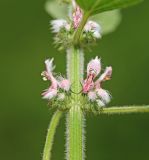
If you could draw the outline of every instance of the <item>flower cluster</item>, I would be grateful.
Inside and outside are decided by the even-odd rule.
[[[107,67],[106,68],[103,74],[98,78],[96,77],[100,74],[101,70],[101,62],[99,58],[97,57],[94,59],[93,59],[88,63],[87,68],[87,78],[85,79],[83,83],[83,87],[82,92],[88,96],[89,101],[94,102],[96,102],[98,106],[102,107],[109,103],[111,99],[111,96],[108,91],[104,90],[101,86],[102,82],[103,82],[110,79],[112,74],[112,68],[111,66]]]
[[[63,19],[52,20],[51,23],[53,33],[55,33],[56,34],[54,39],[55,41],[56,46],[60,48],[58,49],[63,49],[69,47],[72,43],[73,38],[75,30],[78,28],[81,22],[83,15],[83,13],[79,6],[78,7],[75,3],[75,1],[73,1],[73,10],[71,15],[70,13],[69,21],[67,21]],[[101,38],[101,29],[100,25],[93,21],[88,21],[84,27],[83,32],[80,39],[82,41],[80,42],[82,47],[84,46],[85,48],[86,44],[92,44],[97,41],[96,40]]]
[[[112,74],[112,67],[110,66],[105,69],[104,73],[103,73],[98,77],[101,71],[101,62],[99,58],[97,57],[94,59],[93,59],[88,63],[87,68],[87,78],[83,81],[82,88],[82,94],[87,95],[89,101],[92,102],[96,103],[99,107],[102,107],[109,103],[111,99],[111,96],[108,91],[105,90],[101,87],[102,83],[103,82],[110,79]],[[42,92],[43,99],[48,99],[51,103],[53,99],[55,102],[55,100],[63,102],[65,101],[66,97],[69,97],[71,90],[71,85],[69,80],[64,78],[61,76],[54,76],[53,69],[54,71],[55,66],[53,66],[53,62],[54,58],[45,60],[45,62],[46,70],[41,73],[42,77],[43,75],[43,80],[45,81],[49,80],[51,83],[48,89],[44,90],[43,94]]]
[[[48,80],[51,81],[51,84],[49,88],[43,91],[45,92],[42,93],[43,99],[47,99],[50,100],[54,98],[56,98],[61,101],[65,99],[66,92],[67,93],[68,93],[70,89],[70,84],[69,80],[64,78],[60,76],[56,78],[53,74],[53,69],[54,71],[55,66],[53,66],[53,60],[55,59],[51,58],[53,59],[49,59],[45,60],[46,70],[41,73],[42,77],[43,75],[43,80],[46,81]]]

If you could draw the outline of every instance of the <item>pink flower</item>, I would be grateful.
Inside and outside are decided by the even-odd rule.
[[[83,93],[86,93],[91,90],[94,86],[94,81],[93,81],[98,74],[99,74],[101,70],[101,66],[100,59],[99,60],[97,56],[96,58],[91,60],[88,64],[87,69],[87,79],[84,81],[83,86]]]
[[[99,58],[97,57],[99,56],[95,57],[95,59],[93,59],[88,63],[87,70],[87,75],[88,75],[92,74],[94,79],[100,72],[101,70],[101,62]]]
[[[46,70],[44,72],[43,71],[41,75],[43,76],[43,80],[47,80],[51,81],[51,84],[49,88],[43,91],[45,92],[42,93],[43,99],[47,99],[49,100],[57,96],[58,101],[59,100],[63,100],[65,98],[65,94],[64,93],[60,93],[59,90],[60,88],[64,90],[65,91],[69,91],[70,87],[70,81],[66,79],[65,79],[62,77],[55,78],[53,75],[53,71],[55,67],[54,65],[53,67],[53,60],[55,59],[51,58],[53,59],[49,59],[45,60]]]
[[[104,106],[110,102],[111,98],[111,96],[108,91],[105,90],[101,88],[102,82],[103,82],[110,79],[112,74],[112,67],[106,67],[106,68],[103,74],[94,82],[95,79],[99,74],[101,70],[101,63],[99,58],[97,57],[94,59],[93,59],[88,63],[87,68],[87,77],[84,81],[82,91],[85,94],[87,94],[89,100],[92,101],[96,101],[97,105],[101,106],[100,107]]]
[[[84,31],[87,32],[92,32],[94,37],[98,39],[99,38],[101,38],[101,26],[97,23],[93,21],[88,21],[84,28]]]
[[[109,103],[111,99],[111,97],[108,91],[105,90],[101,88],[97,89],[96,90],[97,94],[105,104]]]
[[[79,6],[76,6],[75,10],[72,17],[73,17],[73,21],[74,29],[77,29],[82,19],[83,15],[81,10]]]
[[[58,83],[58,82],[54,76],[53,77],[52,71],[53,71],[55,67],[53,65],[53,59],[54,61],[53,57],[50,61],[50,59],[46,60],[45,59],[46,71],[42,72],[43,79],[46,80],[50,80],[51,82],[51,86],[42,93],[43,98],[46,99],[50,99],[56,96],[57,95]]]
[[[110,79],[112,75],[112,68],[110,65],[108,68],[107,66],[104,72],[99,78],[100,79],[96,80],[95,84],[96,88],[100,88],[102,82],[107,81],[105,80],[110,80]]]
[[[44,90],[46,91],[42,93],[43,99],[49,99],[49,100],[56,96],[57,94],[57,89],[53,89],[50,87],[51,88]]]
[[[89,75],[85,81],[84,80],[82,92],[84,93],[88,93],[92,88],[93,90],[94,84],[92,75]]]
[[[64,90],[67,91],[69,91],[70,87],[70,81],[66,79],[62,78],[61,79],[59,83],[59,87]]]
[[[99,80],[100,82],[108,80],[110,80],[110,79],[112,75],[112,67],[110,65],[108,68],[107,66],[104,72],[100,77]]]

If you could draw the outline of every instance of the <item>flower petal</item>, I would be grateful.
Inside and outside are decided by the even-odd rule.
[[[101,99],[102,100],[106,103],[106,104],[110,102],[111,98],[111,96],[108,91],[105,90],[101,88],[96,90],[97,94]]]
[[[100,82],[105,81],[110,79],[112,75],[112,67],[110,65],[108,68],[107,66],[103,74],[100,76],[99,80]]]
[[[87,69],[87,74],[90,75],[88,74],[93,74],[94,76],[94,78],[100,73],[101,69],[101,62],[99,58],[98,59],[98,55],[96,58],[91,60],[88,64]]]
[[[43,97],[43,99],[48,99],[49,100],[56,96],[57,95],[57,91],[58,90],[49,88],[46,92],[42,93]]]

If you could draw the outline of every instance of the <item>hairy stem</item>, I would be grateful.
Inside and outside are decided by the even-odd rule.
[[[149,106],[119,106],[121,107],[117,107],[101,108],[100,110],[96,110],[92,108],[93,109],[85,109],[86,111],[91,112],[97,115],[104,114],[110,114],[108,115],[112,114],[110,115],[115,114],[124,114],[139,113],[149,113]]]
[[[50,160],[51,158],[51,151],[53,143],[54,136],[56,131],[56,129],[59,123],[59,121],[63,113],[62,111],[57,110],[53,116],[50,123],[47,134],[45,145],[44,147],[43,156],[42,160]]]
[[[68,113],[67,116],[67,124],[66,122],[67,128],[67,138],[66,149],[67,151],[66,156],[67,160],[82,160],[84,156],[83,150],[84,146],[83,135],[83,119],[84,121],[83,113],[81,109],[81,96],[80,92],[82,88],[81,85],[81,81],[83,78],[83,54],[80,50],[75,48],[72,48],[68,50],[67,55],[67,61],[68,65],[67,72],[69,78],[72,84],[71,91],[72,89],[71,100],[71,108]]]
[[[149,112],[149,106],[125,106],[121,107],[117,107],[103,108],[103,111],[102,109],[101,113],[106,114],[116,114],[131,113],[142,113]]]

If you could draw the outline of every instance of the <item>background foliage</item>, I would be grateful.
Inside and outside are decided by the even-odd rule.
[[[44,144],[46,134],[46,130],[50,120],[51,114],[46,105],[46,101],[41,100],[40,92],[47,87],[40,77],[40,74],[44,67],[43,62],[47,57],[55,57],[55,61],[57,65],[56,71],[65,73],[65,57],[63,53],[59,53],[53,48],[52,43],[53,42],[48,23],[51,19],[44,10],[44,0],[21,1],[17,0],[11,1],[0,0],[0,5],[0,58],[0,118],[0,159],[7,160],[40,160]],[[103,66],[112,65],[114,69],[113,77],[111,81],[106,83],[106,88],[112,92],[113,98],[111,105],[144,104],[149,104],[148,94],[149,95],[148,85],[149,79],[148,65],[149,53],[148,37],[149,35],[149,24],[148,20],[149,10],[148,11],[149,1],[146,1],[140,5],[122,11],[123,19],[117,31],[104,37],[92,53],[86,53],[86,63],[92,57],[98,55],[102,57]],[[149,159],[148,139],[149,131],[149,114],[137,114],[139,115],[105,116],[97,117],[89,116],[87,123],[87,154],[88,160],[113,160],[133,160],[144,160]],[[64,154],[64,129],[65,131],[63,119],[57,131],[54,147],[53,160],[63,160]]]

